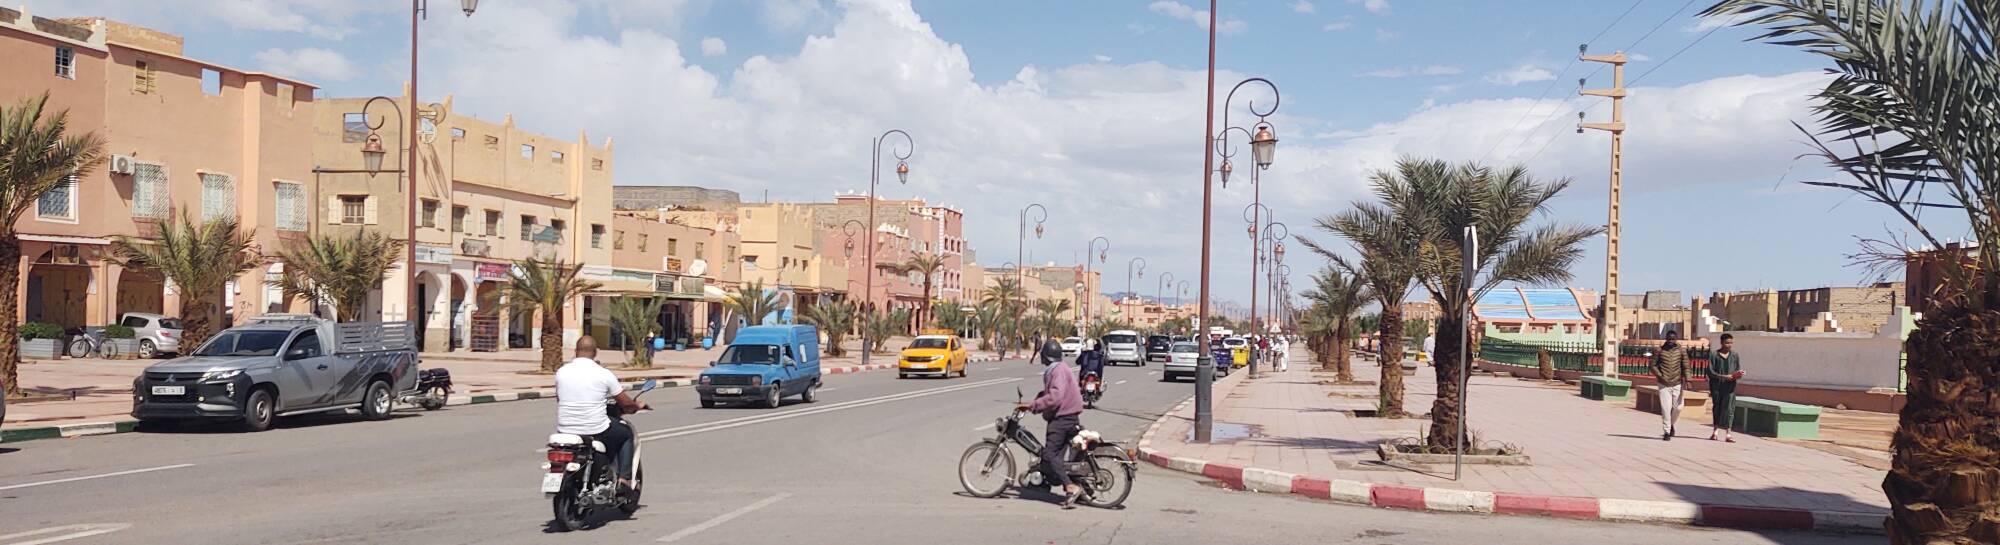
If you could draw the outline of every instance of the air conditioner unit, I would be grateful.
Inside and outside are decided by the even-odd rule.
[[[112,155],[109,161],[109,172],[113,174],[131,175],[134,171],[135,165],[135,157],[127,155]]]

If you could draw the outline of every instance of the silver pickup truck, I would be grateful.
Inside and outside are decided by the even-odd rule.
[[[134,382],[133,416],[149,427],[192,420],[237,422],[246,432],[269,429],[276,417],[357,409],[368,419],[387,419],[396,399],[415,391],[419,375],[411,328],[407,322],[334,323],[309,316],[271,315],[254,318],[247,324],[222,331],[180,357],[148,367]]]

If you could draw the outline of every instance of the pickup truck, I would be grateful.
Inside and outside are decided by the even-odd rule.
[[[419,375],[412,331],[409,322],[334,323],[309,316],[269,315],[253,318],[250,323],[222,331],[185,356],[152,365],[134,380],[132,415],[143,425],[154,426],[190,421],[233,421],[246,431],[261,431],[270,428],[277,417],[357,409],[369,420],[387,419],[397,398],[414,392]]]
[[[821,380],[819,341],[817,328],[807,325],[772,325],[741,328],[716,361],[699,375],[696,389],[701,407],[710,408],[722,403],[754,401],[768,408],[777,408],[785,397],[797,395],[806,403],[816,402]]]

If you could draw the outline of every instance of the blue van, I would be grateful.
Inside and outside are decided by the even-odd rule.
[[[711,408],[720,403],[755,402],[769,408],[777,408],[785,397],[797,395],[806,403],[816,402],[821,380],[819,339],[816,327],[808,325],[767,325],[741,328],[712,366],[700,374],[696,388],[702,408]]]

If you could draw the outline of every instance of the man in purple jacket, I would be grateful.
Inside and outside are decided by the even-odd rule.
[[[1083,402],[1076,375],[1063,361],[1061,346],[1051,339],[1043,345],[1039,359],[1046,367],[1044,375],[1044,390],[1025,408],[1042,416],[1047,422],[1045,441],[1040,453],[1043,466],[1042,474],[1048,483],[1062,485],[1065,497],[1061,507],[1071,510],[1081,491],[1064,470],[1063,454],[1069,443],[1081,429],[1079,416],[1083,409]]]

